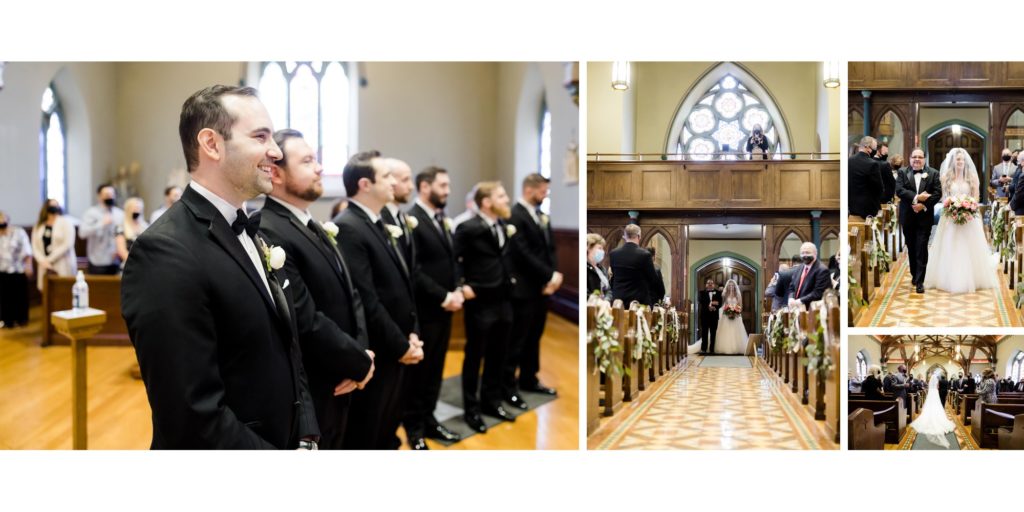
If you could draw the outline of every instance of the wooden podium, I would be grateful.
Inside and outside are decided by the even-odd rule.
[[[105,311],[90,308],[59,311],[51,313],[50,322],[56,330],[71,340],[72,388],[72,415],[73,449],[78,450],[87,449],[87,356],[86,351],[87,341],[101,331],[106,323],[107,315]]]

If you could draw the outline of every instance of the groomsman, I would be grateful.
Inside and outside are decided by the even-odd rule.
[[[823,265],[818,258],[816,246],[811,242],[806,242],[801,245],[800,254],[802,264],[797,266],[792,270],[790,287],[791,291],[790,305],[794,307],[799,301],[809,308],[811,302],[821,300],[825,289],[830,287],[831,282],[828,268]]]
[[[549,216],[541,211],[540,207],[549,192],[549,180],[536,172],[525,177],[522,183],[522,196],[511,209],[510,225],[516,227],[516,236],[510,238],[514,266],[512,295],[513,319],[509,353],[505,365],[503,381],[505,399],[515,407],[525,410],[528,406],[519,394],[520,390],[556,395],[556,391],[541,384],[536,376],[540,369],[540,345],[545,326],[548,308],[548,298],[562,285],[563,275],[557,271],[557,260]]]
[[[179,449],[315,448],[319,434],[298,346],[291,292],[278,270],[288,255],[272,249],[257,233],[260,215],[247,216],[242,207],[245,201],[271,191],[271,165],[283,156],[273,139],[271,118],[253,89],[218,85],[198,91],[185,101],[180,116],[179,131],[191,181],[180,200],[136,240],[125,266],[122,284],[122,310],[140,366],[152,412],[153,428],[152,448]]]
[[[865,136],[860,140],[857,153],[848,160],[848,184],[849,214],[863,218],[876,215],[883,201],[884,187],[882,180],[880,162],[873,158],[877,151],[877,142],[873,137]]]
[[[405,213],[400,210],[400,205],[408,202],[413,190],[413,184],[411,170],[408,164],[403,161],[392,158],[385,158],[384,162],[390,170],[395,183],[393,199],[387,203],[381,213],[381,217],[385,224],[396,226],[401,229],[402,234],[396,241],[403,259],[409,266],[411,272],[415,273],[415,246],[412,235],[412,231]]]
[[[928,258],[928,241],[934,221],[934,207],[941,198],[941,186],[938,171],[925,165],[924,151],[920,148],[915,148],[911,153],[909,168],[899,173],[897,184],[897,195],[900,199],[900,219],[908,250],[908,257],[913,283],[917,293],[924,293],[924,282]]]
[[[351,416],[358,419],[348,425],[343,443],[345,449],[394,449],[400,446],[396,433],[400,417],[400,390],[403,365],[416,364],[423,359],[423,343],[419,340],[417,320],[410,269],[401,256],[397,241],[402,235],[396,226],[385,226],[379,213],[394,196],[394,177],[378,151],[364,151],[353,156],[343,170],[343,181],[349,200],[349,207],[334,220],[339,229],[337,240],[348,264],[351,277],[362,300],[369,336],[369,347],[375,354],[375,372],[373,380],[353,398]]]
[[[321,433],[321,448],[340,449],[351,403],[351,392],[357,388],[363,389],[373,374],[373,353],[368,350],[367,328],[361,299],[352,283],[348,267],[332,238],[336,228],[332,227],[330,234],[314,220],[307,208],[323,194],[321,179],[323,168],[317,160],[316,152],[297,130],[285,129],[274,133],[274,141],[281,148],[283,157],[275,162],[271,176],[273,187],[262,210],[261,228],[271,242],[283,248],[287,255],[283,270],[291,282],[296,306],[300,343]]]
[[[413,243],[416,249],[414,283],[421,338],[424,344],[424,361],[406,370],[403,394],[405,404],[402,420],[410,447],[414,449],[427,449],[424,437],[453,442],[461,438],[439,423],[433,414],[440,393],[445,359],[449,344],[453,312],[462,309],[464,298],[458,285],[459,277],[449,220],[444,215],[450,188],[450,180],[446,170],[438,167],[429,167],[416,176],[417,199],[406,215],[410,223],[416,225],[411,230]]]
[[[481,182],[477,186],[474,200],[480,214],[460,224],[455,234],[456,256],[461,265],[464,281],[466,341],[462,377],[465,420],[471,428],[482,433],[487,430],[480,414],[484,413],[509,421],[514,421],[514,417],[502,406],[503,393],[502,374],[512,321],[511,292],[511,245],[508,238],[516,236],[515,229],[505,223],[510,216],[509,199],[500,182]],[[481,385],[480,368],[482,360],[486,361]]]

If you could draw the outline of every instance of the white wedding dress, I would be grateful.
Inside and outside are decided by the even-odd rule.
[[[953,293],[972,293],[979,290],[999,287],[996,271],[997,258],[991,251],[985,235],[980,215],[961,226],[942,215],[928,251],[928,260],[924,283],[925,289],[938,289]],[[940,174],[943,183],[942,198],[966,195],[979,198],[977,172],[967,153],[959,148],[954,148],[947,156]],[[962,157],[964,163],[961,169],[956,169],[957,157]],[[954,175],[946,177],[951,171]]]
[[[910,424],[918,433],[926,436],[928,440],[935,444],[949,448],[949,443],[945,435],[955,429],[955,423],[948,419],[941,400],[938,388],[939,372],[935,371],[930,379],[927,395],[921,414]]]
[[[718,327],[716,331],[715,346],[715,354],[723,354],[744,355],[747,344],[747,334],[740,314],[731,319],[724,313],[724,309],[720,309]],[[729,304],[736,304],[742,306],[738,289],[733,281],[728,281],[725,293],[723,293],[723,306]]]

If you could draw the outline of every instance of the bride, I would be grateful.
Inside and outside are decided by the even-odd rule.
[[[726,284],[722,297],[723,302],[722,307],[719,311],[719,321],[716,333],[716,354],[744,354],[747,346],[747,334],[740,313],[730,319],[725,313],[726,306],[733,305],[742,307],[742,302],[736,281],[729,279]]]
[[[972,293],[976,290],[994,288],[998,286],[994,260],[984,233],[980,214],[976,214],[973,219],[963,224],[957,224],[945,215],[941,217],[928,253],[928,263],[924,283],[925,288],[936,288],[953,293]],[[977,200],[979,196],[979,179],[976,167],[965,150],[961,148],[954,148],[947,154],[940,171],[943,202],[948,198],[965,195]]]
[[[918,433],[926,436],[928,440],[935,444],[949,448],[949,443],[945,435],[954,430],[955,425],[947,416],[938,391],[939,371],[934,371],[929,381],[928,391],[922,411],[916,420],[910,424]]]

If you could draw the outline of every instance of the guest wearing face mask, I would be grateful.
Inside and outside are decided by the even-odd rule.
[[[877,142],[873,137],[865,136],[860,140],[857,153],[848,160],[848,182],[849,214],[855,218],[850,222],[862,222],[866,217],[877,215],[880,205],[885,199],[883,198],[884,188],[879,161],[873,157],[877,152]]]
[[[745,150],[750,156],[750,159],[755,159],[757,154],[760,154],[762,159],[768,159],[769,145],[768,141],[763,132],[762,128],[759,124],[755,124],[751,134],[746,143]]]
[[[10,219],[4,212],[0,211],[0,325],[9,329],[26,325],[28,321],[28,294],[27,279],[32,277],[32,251],[28,236],[25,230],[11,224]]]
[[[881,180],[883,185],[883,189],[881,203],[891,203],[895,195],[895,189],[896,183],[895,176],[892,171],[892,167],[888,161],[888,144],[883,142],[879,142],[874,158],[879,161],[879,169]]]
[[[609,280],[600,265],[603,261],[605,256],[605,240],[600,235],[590,232],[587,236],[587,292],[588,296],[597,290],[602,297],[606,297],[610,290]]]
[[[811,302],[821,300],[825,289],[829,287],[830,283],[829,270],[819,261],[816,246],[811,242],[804,242],[800,249],[801,264],[794,269],[791,278],[790,287],[792,294],[788,304],[792,307],[801,303],[809,309]]]
[[[1010,196],[1009,188],[1015,168],[1012,163],[1012,152],[1008,148],[1002,149],[1001,162],[993,167],[991,177],[990,185],[995,188],[996,198],[1004,198]]]
[[[98,187],[97,192],[98,203],[86,210],[79,228],[79,237],[87,241],[88,273],[93,274],[116,275],[120,270],[115,240],[117,227],[124,223],[124,212],[116,206],[116,193],[114,187],[108,184],[103,184]]]
[[[75,229],[71,221],[63,215],[62,208],[56,199],[50,199],[43,204],[39,214],[37,222],[32,232],[32,247],[37,266],[37,288],[42,292],[44,285],[45,277],[49,272],[61,276],[74,276],[77,268],[77,260],[74,245]]]
[[[144,208],[144,204],[143,200],[137,197],[132,197],[125,202],[124,217],[122,224],[117,227],[115,231],[115,243],[118,257],[122,263],[126,261],[132,245],[136,239],[149,225],[144,219],[142,215]]]

